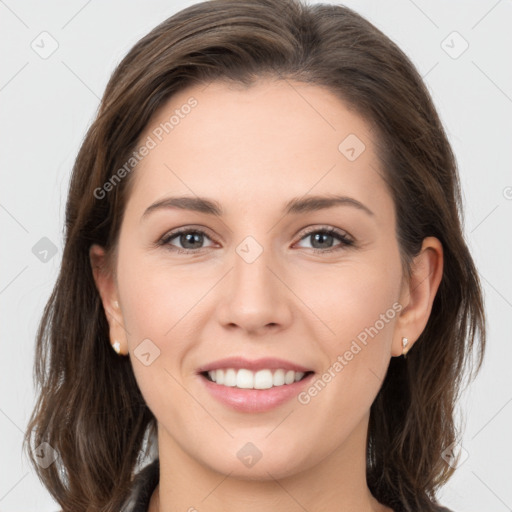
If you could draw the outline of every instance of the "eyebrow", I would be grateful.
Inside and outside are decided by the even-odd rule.
[[[319,196],[317,195],[304,198],[295,198],[287,202],[284,206],[283,211],[284,215],[294,215],[327,209],[338,206],[352,206],[372,216],[376,215],[369,208],[359,201],[350,197],[337,195]],[[221,205],[217,201],[202,197],[183,196],[181,197],[168,197],[157,201],[149,206],[142,215],[141,220],[145,218],[152,212],[162,209],[180,209],[199,212],[219,217],[223,217],[223,210]]]

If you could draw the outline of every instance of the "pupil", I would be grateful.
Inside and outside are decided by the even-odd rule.
[[[322,238],[324,237],[328,238],[332,238],[332,235],[327,234],[323,233],[316,233],[313,237],[315,242],[317,241],[320,236],[320,243],[322,243]],[[325,240],[324,241],[325,243]],[[313,245],[314,247],[314,244]]]
[[[196,237],[199,237],[199,242],[203,241],[201,240],[202,235],[198,233],[187,233],[189,234],[182,235],[182,239],[181,242],[183,247],[186,248],[197,248],[193,246],[195,236]],[[186,245],[190,243],[192,246],[188,246]],[[196,241],[197,243],[197,238]],[[182,242],[184,241],[185,243]]]

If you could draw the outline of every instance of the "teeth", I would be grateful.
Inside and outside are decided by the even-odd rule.
[[[254,372],[247,369],[239,369],[238,371],[232,368],[227,369],[222,369],[212,370],[208,372],[210,379],[220,385],[231,387],[235,387],[243,389],[267,389],[277,386],[288,385],[298,381],[304,377],[305,373],[301,372],[296,372],[292,370],[287,371],[282,369],[275,370],[265,369]]]

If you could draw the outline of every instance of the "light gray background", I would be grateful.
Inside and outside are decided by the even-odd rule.
[[[170,15],[195,2],[189,1],[45,1],[0,0],[0,26],[2,58],[0,69],[1,140],[0,165],[2,185],[0,191],[1,254],[0,293],[1,321],[0,370],[1,378],[0,427],[0,511],[56,511],[57,506],[39,482],[21,451],[21,440],[34,400],[32,377],[35,332],[44,306],[54,284],[60,263],[65,202],[69,176],[79,145],[96,111],[105,86],[114,67],[137,40]],[[510,56],[512,47],[512,2],[507,0],[455,1],[398,0],[390,1],[349,1],[345,2],[390,36],[408,54],[426,80],[446,128],[458,160],[466,206],[466,234],[485,288],[489,330],[489,344],[485,366],[477,379],[468,389],[460,406],[467,423],[462,446],[468,455],[440,495],[443,504],[459,512],[512,510],[511,459],[512,379],[511,375],[512,281],[510,265],[512,201],[512,73]],[[38,258],[31,249],[45,236],[56,246],[56,255],[40,253]],[[46,30],[58,44],[57,50],[44,60],[30,45],[39,46],[39,53],[51,49],[50,38],[39,35]]]

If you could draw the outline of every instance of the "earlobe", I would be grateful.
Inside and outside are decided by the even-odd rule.
[[[423,240],[422,248],[411,264],[411,273],[410,278],[403,289],[400,303],[406,305],[401,312],[396,324],[392,355],[399,356],[409,351],[426,327],[432,308],[433,303],[441,281],[443,272],[443,248],[441,243],[436,237],[428,237]],[[403,338],[407,338],[406,349],[403,345]]]
[[[102,302],[103,307],[109,326],[110,343],[115,351],[120,354],[127,354],[127,342],[123,316],[120,308],[117,293],[117,287],[115,281],[114,274],[108,264],[105,249],[96,244],[90,246],[89,257],[94,281]]]

